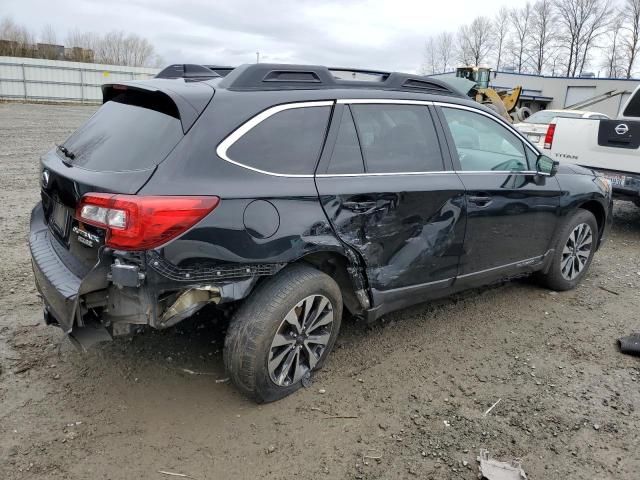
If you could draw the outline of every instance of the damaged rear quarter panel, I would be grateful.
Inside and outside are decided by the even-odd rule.
[[[186,266],[194,264],[207,265],[232,263],[241,264],[267,264],[290,263],[308,254],[320,251],[330,251],[343,252],[343,247],[335,236],[318,201],[317,195],[308,195],[294,198],[268,196],[261,199],[271,203],[279,213],[279,225],[273,227],[276,231],[268,238],[259,238],[254,231],[244,224],[242,212],[255,199],[233,199],[223,198],[218,208],[186,234],[167,245],[163,250],[163,256],[174,265]],[[306,182],[310,182],[313,189],[313,179],[301,179]]]

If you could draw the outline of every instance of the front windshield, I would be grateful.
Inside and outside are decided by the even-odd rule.
[[[551,123],[553,119],[558,117],[569,118],[581,118],[582,115],[577,113],[570,112],[548,111],[544,110],[535,113],[527,118],[526,122],[536,124],[547,124]]]

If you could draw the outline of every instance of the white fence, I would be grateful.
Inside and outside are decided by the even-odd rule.
[[[160,70],[155,68],[131,67],[50,60],[0,56],[0,99],[9,100],[67,102],[92,103],[101,103],[102,97],[100,86],[105,83],[148,78],[153,76]]]

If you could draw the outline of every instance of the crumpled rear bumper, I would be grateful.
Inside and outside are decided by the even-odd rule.
[[[78,347],[85,350],[97,343],[110,340],[111,336],[103,325],[82,323],[78,327],[79,307],[79,299],[82,294],[100,287],[106,278],[106,274],[98,268],[99,264],[91,270],[86,277],[80,278],[67,267],[56,251],[56,240],[46,224],[42,204],[40,203],[32,210],[30,226],[29,245],[32,257],[32,264],[37,288],[44,300],[44,319],[47,324],[57,324],[68,336],[71,341]],[[58,250],[64,247],[58,246]]]
[[[32,210],[31,217],[29,243],[32,259],[32,264],[37,288],[43,298],[45,305],[45,320],[49,323],[57,323],[66,333],[70,333],[73,326],[77,304],[77,298],[82,279],[78,277],[66,267],[56,252],[51,242],[57,241],[52,235],[45,222],[42,205],[40,203]]]
[[[36,286],[43,298],[45,323],[59,325],[73,342],[85,350],[96,343],[109,340],[114,336],[128,334],[135,326],[148,325],[154,328],[168,328],[191,315],[208,303],[221,303],[239,300],[246,297],[260,276],[272,275],[282,268],[281,264],[232,265],[187,269],[168,263],[155,252],[116,252],[107,248],[100,249],[94,266],[88,272],[85,264],[81,269],[74,262],[78,261],[47,226],[43,207],[40,203],[32,210],[29,240]],[[170,301],[160,303],[161,294],[165,299],[174,294]],[[149,260],[152,266],[147,268]]]

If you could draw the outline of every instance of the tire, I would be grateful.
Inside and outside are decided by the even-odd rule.
[[[326,274],[306,264],[297,264],[286,268],[276,276],[261,284],[242,304],[232,320],[225,339],[224,358],[225,368],[230,379],[239,390],[259,403],[275,401],[293,393],[301,387],[303,379],[322,367],[335,342],[340,328],[343,304],[340,289],[336,282]],[[330,325],[314,326],[313,315],[317,313],[316,324],[326,322],[332,312],[332,321]],[[286,370],[286,363],[295,351],[291,368]],[[327,345],[312,342],[321,338]],[[282,368],[271,368],[270,365],[278,365]],[[282,363],[277,362],[282,354]]]
[[[533,114],[530,108],[526,107],[522,107],[518,109],[518,115],[521,120],[522,121],[524,121]]]
[[[597,221],[591,212],[580,209],[574,214],[560,230],[555,241],[553,259],[547,272],[537,276],[543,285],[553,290],[564,291],[575,288],[587,273],[595,253],[599,233]],[[581,238],[581,231],[586,232],[586,230],[578,230],[578,227],[587,226],[591,234],[590,240],[586,234]],[[577,242],[578,249],[572,248],[570,240],[571,235]],[[591,244],[586,257],[586,245]],[[584,241],[582,248],[580,241]]]

